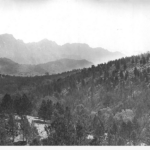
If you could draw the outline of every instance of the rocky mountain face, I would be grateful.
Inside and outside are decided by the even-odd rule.
[[[68,43],[61,46],[56,44],[55,42],[50,41],[46,39],[42,40],[43,41],[29,43],[25,43],[21,40],[18,40],[14,38],[11,34],[2,34],[4,35],[0,35],[0,57],[3,57],[8,58],[20,64],[38,64],[45,63],[58,60],[61,59],[67,58],[71,59],[80,60],[84,59],[93,63],[96,64],[123,57],[123,54],[119,52],[109,52],[109,51],[99,47],[100,48],[92,48],[90,47],[86,44],[82,44],[78,43],[68,44]]]

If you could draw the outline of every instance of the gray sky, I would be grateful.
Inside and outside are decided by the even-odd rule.
[[[136,54],[141,52],[145,52],[150,50],[150,1],[146,0],[0,0],[0,34],[7,33],[13,34],[15,38],[20,39],[26,42],[38,41],[45,38],[56,42],[56,43],[61,45],[67,43],[86,43],[92,47],[102,47],[111,51],[119,51],[124,53],[128,55]]]

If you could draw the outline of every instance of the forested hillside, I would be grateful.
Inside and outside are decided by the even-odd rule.
[[[123,58],[94,66],[94,64],[91,68],[81,69],[54,75],[49,75],[30,77],[20,77],[5,75],[1,75],[0,80],[1,108],[1,112],[0,145],[16,144],[15,139],[18,135],[16,133],[23,135],[23,140],[30,145],[150,145],[150,75],[150,54],[146,53],[141,55]],[[48,135],[44,138],[39,137],[34,124],[29,124],[28,122],[27,115],[38,117],[38,122],[45,125],[45,130]]]

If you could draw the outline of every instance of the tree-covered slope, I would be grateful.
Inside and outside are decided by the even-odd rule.
[[[40,117],[48,123],[46,130],[49,137],[39,142],[44,145],[143,145],[141,144],[149,145],[150,132],[150,91],[149,87],[150,83],[150,79],[149,75],[150,71],[150,54],[146,52],[146,54],[124,58],[93,66],[89,68],[81,69],[54,75],[49,75],[30,77],[23,77],[9,76],[2,75],[0,79],[0,91],[2,102],[2,111],[7,110],[12,110],[8,108],[6,109],[3,108],[4,104],[5,93],[9,93],[13,102],[12,104],[15,112],[17,113],[16,104],[27,102],[26,105],[32,104],[32,108],[27,114]],[[27,112],[21,109],[21,112],[25,115]]]

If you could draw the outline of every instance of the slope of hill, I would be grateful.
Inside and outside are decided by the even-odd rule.
[[[36,65],[37,67],[41,67],[42,68],[46,71],[47,71],[51,74],[61,73],[62,72],[70,71],[74,69],[79,69],[91,67],[92,63],[87,61],[88,60],[81,60],[65,59],[61,59],[56,61],[50,62],[43,64]]]
[[[56,145],[60,144],[67,145],[144,145],[150,145],[149,141],[150,129],[150,61],[150,55],[148,52],[147,54],[119,59],[88,68],[81,69],[68,72],[64,72],[61,74],[49,75],[30,77],[20,77],[5,75],[1,75],[0,80],[0,93],[3,103],[5,104],[4,98],[7,99],[13,100],[14,106],[19,102],[22,103],[21,108],[26,108],[24,113],[26,113],[26,109],[30,106],[32,106],[32,112],[30,109],[28,115],[34,116],[38,116],[49,121],[50,128],[46,129],[51,133],[42,145]],[[89,141],[86,141],[87,135],[93,136],[93,140]],[[69,138],[65,138],[57,135],[66,135],[66,131]],[[2,105],[4,110],[7,105]],[[82,137],[82,141],[78,140]],[[11,97],[7,94],[4,93],[9,93]],[[27,101],[26,107],[24,105]],[[13,107],[17,109],[18,107]],[[68,139],[70,139],[69,144]],[[55,131],[57,132],[50,132]]]
[[[50,74],[54,74],[69,71],[75,69],[80,69],[84,68],[89,67],[93,64],[92,63],[85,60],[81,60],[63,59],[59,60],[42,64],[35,65],[21,64],[16,63],[9,59],[5,58],[0,58],[0,72],[1,74],[18,75],[42,75],[46,73]]]
[[[66,58],[79,60],[84,59],[88,61],[92,62],[95,64],[104,62],[110,60],[116,59],[124,56],[122,54],[118,52],[110,52],[102,48],[92,48],[85,44],[73,43],[75,44],[65,44],[61,46],[56,44],[55,42],[50,41],[46,39],[42,40],[43,41],[29,43],[25,43],[21,40],[16,40],[12,35],[8,34],[2,34],[4,35],[0,35],[0,56],[8,58],[20,64],[37,64],[46,63],[50,61],[55,61],[57,60]]]
[[[11,60],[6,58],[0,58],[0,73],[3,74],[14,74],[18,72],[19,64],[14,62],[14,61]]]

